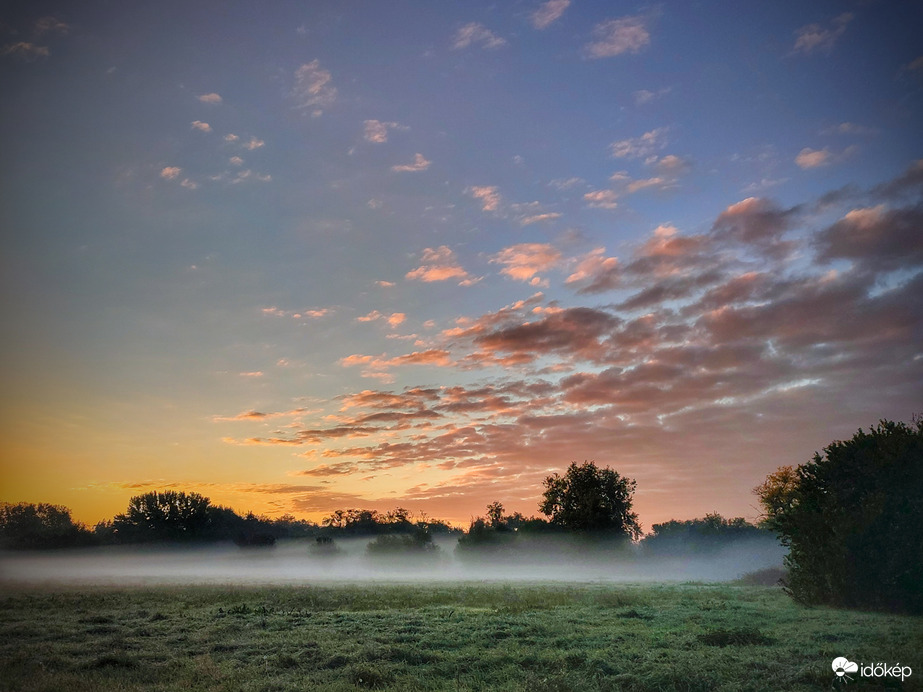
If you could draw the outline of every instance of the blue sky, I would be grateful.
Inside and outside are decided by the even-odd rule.
[[[406,507],[463,523],[491,501],[534,514],[544,475],[589,458],[638,480],[636,504],[643,524],[706,514],[756,515],[751,489],[779,465],[803,463],[819,448],[883,417],[907,420],[921,409],[923,318],[920,306],[923,55],[918,40],[923,10],[913,3],[870,2],[633,4],[555,0],[544,2],[476,3],[13,3],[0,13],[2,255],[3,501],[57,501],[91,522],[120,511],[135,491],[168,487],[197,490],[237,509],[318,518],[338,507]]]

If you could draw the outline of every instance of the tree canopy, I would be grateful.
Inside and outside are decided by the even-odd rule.
[[[641,533],[641,528],[637,520],[637,514],[632,511],[632,495],[636,488],[636,481],[622,476],[610,468],[599,469],[594,462],[585,461],[582,465],[572,462],[563,476],[556,473],[546,478],[544,482],[545,491],[539,508],[542,513],[550,517],[552,523],[573,531],[590,532],[602,532],[637,539]]]
[[[29,503],[0,503],[0,548],[25,549],[56,548],[89,543],[92,539],[92,535],[85,526],[72,520],[68,507],[46,503],[33,504]]]

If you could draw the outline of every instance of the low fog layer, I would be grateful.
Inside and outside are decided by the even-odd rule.
[[[785,550],[772,539],[740,541],[704,554],[647,555],[634,546],[618,551],[545,542],[514,554],[456,555],[456,538],[436,540],[440,548],[425,556],[383,557],[370,555],[365,551],[370,539],[337,540],[337,555],[318,554],[312,541],[283,541],[270,548],[241,548],[228,544],[199,547],[157,547],[115,546],[45,552],[0,553],[0,583],[59,584],[302,584],[383,581],[546,581],[579,582],[697,581],[731,581],[751,571],[781,566]]]

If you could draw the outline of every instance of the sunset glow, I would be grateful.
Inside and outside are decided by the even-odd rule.
[[[123,510],[132,494],[170,488],[199,492],[237,510],[318,520],[337,508],[408,509],[463,525],[497,499],[509,510],[536,515],[543,477],[589,459],[638,481],[634,504],[642,525],[715,513],[752,519],[759,513],[751,489],[779,466],[804,464],[820,448],[886,418],[906,421],[923,412],[923,65],[920,3],[813,2],[628,4],[575,0],[437,3],[405,2],[216,3],[28,3],[0,11],[0,228],[2,232],[2,501],[61,503],[90,525]]]

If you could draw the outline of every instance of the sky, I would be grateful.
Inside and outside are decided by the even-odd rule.
[[[90,525],[124,510],[132,494],[165,489],[193,490],[235,510],[319,520],[336,508],[403,508],[464,525],[494,500],[527,515],[537,514],[544,477],[588,459],[637,481],[634,504],[642,526],[714,513],[755,519],[759,511],[752,489],[779,466],[805,463],[826,445],[885,419],[909,421],[923,405],[923,4],[884,1],[626,3],[600,0],[215,2],[36,2],[0,6],[0,360],[0,501],[61,503]]]

